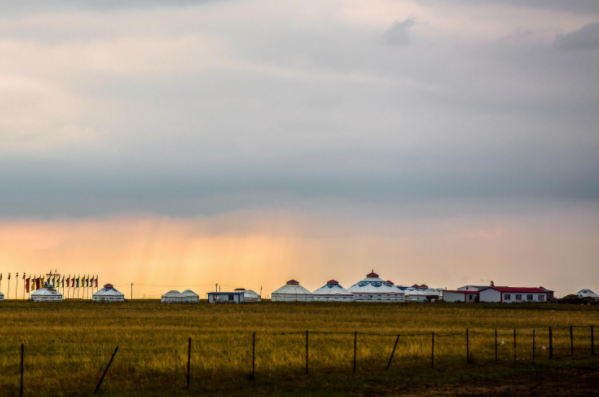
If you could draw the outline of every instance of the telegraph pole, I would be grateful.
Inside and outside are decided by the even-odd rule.
[[[132,298],[133,294],[133,283],[131,283],[131,299],[134,299]]]

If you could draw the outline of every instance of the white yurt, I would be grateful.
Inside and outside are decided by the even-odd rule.
[[[162,295],[161,299],[161,303],[185,303],[186,301],[186,296],[178,291],[174,290],[172,290]]]
[[[582,289],[582,290],[575,294],[580,298],[592,298],[595,300],[599,300],[599,295],[593,292],[592,290],[588,289]]]
[[[4,294],[0,292],[0,301],[3,301],[4,299]]]
[[[353,294],[344,288],[335,280],[328,280],[327,284],[313,292],[314,298],[315,301],[324,302],[349,302],[354,300]]]
[[[124,302],[125,299],[124,294],[114,288],[113,284],[105,284],[102,289],[93,294],[92,298],[92,302]]]
[[[431,288],[424,284],[420,285],[414,284],[413,286],[403,289],[407,300],[411,302],[428,302],[432,300],[440,300],[442,295],[442,290],[434,288]]]
[[[379,275],[373,272],[367,274],[366,278],[347,289],[354,295],[354,301],[361,302],[404,302],[404,292],[395,288],[387,282],[379,278]]]
[[[183,291],[182,295],[183,294],[185,296],[187,304],[188,303],[199,303],[200,299],[199,295],[192,291],[188,289],[188,290]]]
[[[244,288],[237,288],[236,287],[235,292],[244,292],[244,302],[248,303],[249,302],[261,302],[261,296],[254,291],[252,290],[247,290]]]
[[[276,302],[310,302],[314,300],[313,294],[309,291],[300,285],[298,281],[294,280],[289,280],[286,285],[273,292],[271,296],[271,301]]]
[[[62,302],[63,298],[63,295],[47,283],[41,288],[32,293],[31,296],[32,301],[37,302]]]

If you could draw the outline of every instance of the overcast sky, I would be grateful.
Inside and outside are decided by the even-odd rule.
[[[565,293],[586,287],[599,289],[599,133],[599,5],[598,1],[486,0],[376,0],[284,1],[268,0],[140,1],[0,0],[0,237],[0,266],[6,271],[42,271],[51,264],[66,273],[94,270],[111,260],[107,275],[126,283],[146,277],[147,255],[130,262],[135,240],[149,246],[163,244],[144,235],[149,229],[166,236],[165,222],[182,233],[169,247],[192,246],[196,234],[183,232],[191,228],[210,241],[226,238],[228,249],[215,244],[209,261],[201,248],[171,251],[151,269],[160,278],[171,262],[188,263],[185,271],[212,272],[206,285],[231,276],[238,285],[240,269],[256,275],[255,285],[276,272],[271,290],[291,277],[310,279],[315,290],[336,272],[348,272],[350,285],[374,267],[384,269],[401,284],[426,283],[452,288],[461,282],[485,282],[493,276],[497,284],[546,284]],[[469,236],[482,232],[495,237],[494,246],[476,254]],[[97,237],[122,232],[119,250]],[[86,236],[88,250],[81,251],[67,236]],[[499,236],[508,230],[528,231],[506,240]],[[293,239],[293,249],[277,240],[283,235]],[[364,248],[349,259],[359,237]],[[268,248],[252,251],[256,237]],[[407,237],[411,245],[395,251]],[[134,225],[155,225],[142,231]],[[463,238],[450,242],[456,232]],[[310,262],[309,272],[300,267]]]

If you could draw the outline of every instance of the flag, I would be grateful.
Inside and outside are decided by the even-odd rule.
[[[74,288],[75,284],[75,278],[73,275],[73,278],[71,280],[71,287]]]
[[[92,287],[93,289],[94,276],[92,275],[90,282],[90,287]]]
[[[42,288],[45,284],[46,282],[45,277],[42,276],[40,282],[40,288]]]
[[[80,277],[79,276],[76,280],[76,288],[79,288],[80,281]]]
[[[61,285],[64,289],[65,281],[65,276],[63,276],[62,279],[61,283],[62,283]]]
[[[96,274],[95,282],[95,286],[97,289],[98,285],[98,277]]]
[[[89,287],[89,276],[88,274],[86,281],[86,287]]]
[[[26,279],[26,292],[29,293],[30,291],[30,283],[31,275],[30,277]]]
[[[67,277],[66,286],[69,287],[70,285],[70,274],[68,278]]]
[[[35,288],[37,291],[40,287],[40,278],[36,278],[35,280],[36,284]]]
[[[10,280],[11,276],[11,274],[9,271],[8,280]]]

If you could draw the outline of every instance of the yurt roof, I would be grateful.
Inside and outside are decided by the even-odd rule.
[[[383,280],[379,278],[378,274],[373,271],[371,273],[367,274],[366,278],[350,287],[347,291],[354,293],[390,293],[397,294],[402,292],[393,288],[390,284]]]
[[[593,292],[592,290],[588,289],[581,289],[576,295],[580,297],[586,297],[599,298],[599,295]]]
[[[198,294],[191,290],[188,289],[184,291],[181,293],[185,296],[189,296],[187,297],[191,296],[194,297],[199,296]]]
[[[415,288],[409,287],[404,290],[405,294],[409,296],[412,295],[412,296],[419,295],[425,296],[436,295],[440,295],[440,290],[432,288]]]
[[[184,295],[180,292],[175,290],[171,290],[164,294],[163,297],[183,297]]]
[[[294,280],[290,280],[282,287],[273,292],[272,294],[292,294],[296,295],[305,294],[311,295],[312,293],[300,285],[298,281]]]
[[[62,297],[62,294],[47,284],[46,283],[43,287],[37,290],[30,295],[37,295],[35,296],[42,295],[61,295]]]
[[[313,292],[314,295],[343,295],[352,296],[353,294],[344,288],[335,280],[329,280],[324,286],[320,288]]]
[[[95,296],[124,296],[124,294],[114,288],[112,284],[105,284],[103,288],[92,295]]]
[[[244,288],[244,297],[259,298],[260,298],[260,295],[255,292],[256,291],[250,290],[245,290]]]

